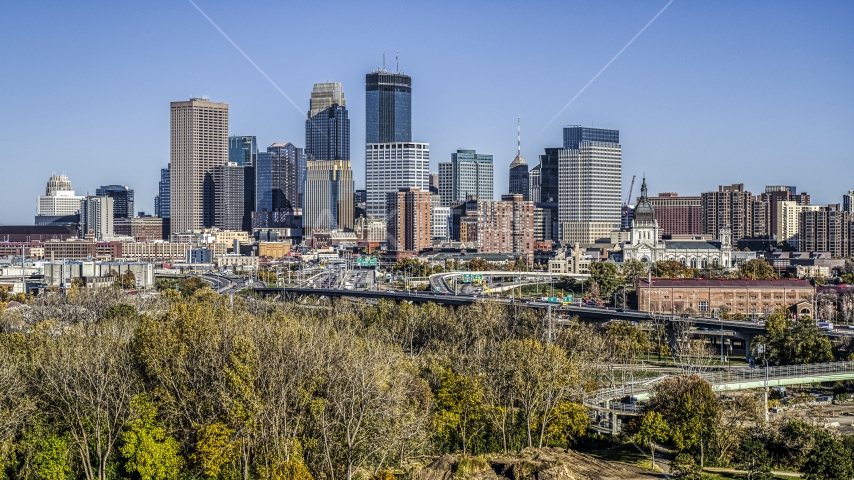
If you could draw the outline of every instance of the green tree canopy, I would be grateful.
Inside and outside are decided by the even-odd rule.
[[[662,260],[655,262],[653,272],[656,277],[663,278],[691,278],[691,270],[680,262],[673,260]]]
[[[854,452],[850,451],[842,442],[834,438],[827,431],[819,431],[816,435],[816,443],[808,455],[802,470],[805,480],[854,479]]]
[[[753,351],[754,357],[761,360],[765,359],[772,365],[800,364],[829,362],[833,360],[832,344],[822,329],[816,325],[813,319],[809,317],[798,319],[790,318],[787,311],[781,309],[767,317],[765,327],[767,335],[755,337],[753,344]],[[764,347],[764,352],[760,352]]]
[[[658,442],[663,442],[667,440],[669,436],[669,428],[667,423],[659,412],[653,411],[649,411],[644,414],[641,420],[640,426],[636,437],[639,443],[650,448],[652,464],[652,469],[655,470],[655,444]]]
[[[592,278],[598,286],[599,290],[599,295],[604,298],[610,297],[614,293],[618,286],[623,283],[623,279],[620,274],[618,266],[612,262],[605,261],[603,262],[594,262],[590,264],[590,270]]]
[[[776,277],[776,273],[771,265],[763,259],[759,259],[757,258],[741,264],[739,268],[739,271],[742,278],[757,279],[767,279]]]

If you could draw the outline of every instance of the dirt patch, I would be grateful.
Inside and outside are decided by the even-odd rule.
[[[526,449],[516,455],[508,456],[499,456],[487,459],[491,470],[481,471],[473,473],[458,471],[459,458],[451,455],[444,455],[412,475],[412,480],[588,480],[616,480],[629,479],[646,480],[660,477],[630,465],[600,460],[582,453],[558,448]]]

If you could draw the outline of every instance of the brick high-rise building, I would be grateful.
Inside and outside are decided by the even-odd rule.
[[[206,98],[192,98],[188,101],[172,102],[170,106],[170,200],[171,232],[184,232],[214,225],[214,187],[212,179],[212,172],[215,167],[225,165],[228,160],[228,104],[212,102]]]
[[[719,186],[718,192],[706,192],[701,194],[702,222],[702,233],[706,235],[717,235],[721,229],[731,229],[733,244],[744,238],[759,238],[768,236],[770,230],[768,222],[769,214],[769,203],[744,190],[744,184],[735,184],[728,186]]]
[[[854,216],[841,210],[837,203],[824,207],[799,211],[798,238],[798,250],[812,252],[830,252],[833,256],[842,258],[854,255],[851,236],[854,223]]]
[[[768,215],[769,235],[774,236],[779,241],[784,241],[776,236],[780,227],[778,223],[780,214],[779,209],[780,205],[779,202],[788,201],[792,201],[799,205],[810,205],[810,198],[809,194],[805,192],[798,194],[795,186],[788,186],[777,185],[773,186],[766,186],[764,193],[760,195],[761,199],[768,203]]]
[[[680,197],[676,192],[664,192],[655,197],[649,197],[648,201],[654,208],[660,232],[667,235],[698,235],[703,233],[702,220],[702,201],[700,196],[688,196]]]
[[[481,253],[499,253],[516,255],[523,258],[528,262],[532,261],[534,249],[534,201],[525,201],[522,194],[514,195],[503,195],[501,201],[491,200],[479,201],[477,213],[478,218],[477,237]]]
[[[777,230],[773,232],[775,237],[778,242],[784,242],[797,249],[801,249],[799,238],[801,213],[808,211],[818,211],[826,207],[814,205],[801,205],[794,201],[782,201],[777,203]]]
[[[431,193],[415,187],[401,188],[396,192],[387,193],[386,214],[387,236],[387,247],[389,251],[400,252],[405,251],[416,252],[430,247],[432,238],[432,216]]]

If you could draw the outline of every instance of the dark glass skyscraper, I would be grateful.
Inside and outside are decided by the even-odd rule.
[[[113,218],[133,218],[135,214],[134,209],[134,190],[125,186],[117,185],[109,185],[107,186],[102,186],[96,190],[96,196],[107,196],[113,198]]]
[[[412,142],[411,115],[411,77],[399,72],[392,73],[384,70],[376,70],[366,75],[366,143],[381,143]]]
[[[168,165],[166,168],[161,169],[160,180],[158,184],[158,193],[155,204],[155,216],[162,218],[170,218],[170,169]]]
[[[286,143],[276,143],[267,148],[267,152],[258,152],[255,170],[255,205],[253,209],[252,227],[259,228],[300,227],[299,220],[302,214],[302,199],[305,176],[306,155],[303,149],[295,147],[291,142]]]
[[[548,203],[557,203],[559,198],[559,157],[561,148],[545,148],[545,153],[539,157],[540,161],[540,195],[539,202]]]
[[[350,126],[346,107],[335,104],[328,107],[306,120],[306,152],[311,160],[349,160],[350,154]]]
[[[255,157],[257,153],[257,142],[255,136],[228,136],[229,145],[228,156],[228,161],[242,167],[254,165]]]
[[[578,149],[581,142],[597,142],[619,144],[619,130],[602,129],[577,126],[571,126],[563,128],[563,140],[564,148],[571,149]]]

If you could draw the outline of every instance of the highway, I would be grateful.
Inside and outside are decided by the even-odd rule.
[[[487,300],[509,305],[512,301],[507,298],[494,298],[475,295],[457,295],[441,292],[370,291],[358,290],[297,288],[255,288],[261,295],[314,296],[384,299],[417,303],[433,303],[456,306],[467,305]],[[602,321],[612,320],[643,321],[653,320],[652,316],[646,312],[627,309],[590,306],[577,304],[563,305],[539,301],[528,301],[516,299],[511,304],[533,308],[551,308],[556,315],[577,316],[585,320]],[[669,323],[686,322],[703,329],[732,331],[751,336],[765,333],[764,324],[745,320],[724,320],[712,318],[667,315],[660,318]],[[854,328],[850,332],[841,330],[828,332],[828,336],[841,337],[854,335]],[[431,285],[435,281],[431,276]]]

